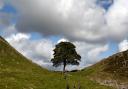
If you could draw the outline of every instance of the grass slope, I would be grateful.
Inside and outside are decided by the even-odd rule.
[[[121,52],[113,55],[92,66],[87,69],[90,71],[92,71],[92,74],[91,72],[89,77],[91,78],[91,79],[96,81],[104,85],[107,85],[112,86],[119,89],[128,89],[128,49],[127,51]]]
[[[0,37],[0,89],[65,89],[66,83],[64,79],[64,76],[59,72],[51,72],[45,69],[44,69],[37,65],[33,63],[27,59],[19,53],[7,43],[4,39]],[[85,70],[85,71],[69,73],[67,76],[68,76],[68,79],[67,79],[70,86],[70,89],[79,89],[77,88],[73,88],[73,86],[77,86],[80,85],[81,87],[81,89],[112,89],[114,88],[104,86],[90,80],[89,79],[87,76],[93,71],[90,70]]]

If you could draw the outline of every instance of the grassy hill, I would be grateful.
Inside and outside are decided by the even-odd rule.
[[[118,89],[128,89],[128,49],[127,51],[121,52],[113,55],[107,58],[106,58],[100,62],[84,70],[83,71],[83,75],[86,71],[90,71],[91,72],[89,76],[91,80],[94,80],[98,82],[103,85],[105,85],[112,86]]]
[[[36,64],[33,63],[29,60],[23,56],[19,53],[12,47],[1,37],[0,38],[0,89],[66,89],[65,86],[66,86],[66,82],[62,73],[58,72],[52,72],[42,68]],[[70,84],[70,89],[79,89],[77,88],[73,88],[74,86],[78,87],[79,85],[81,88],[82,89],[113,89],[113,88],[102,85],[94,81],[91,81],[89,76],[95,73],[95,69],[90,68],[83,71],[68,73],[68,78],[67,78],[69,86]]]

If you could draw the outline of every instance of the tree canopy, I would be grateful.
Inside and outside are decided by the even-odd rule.
[[[81,56],[76,52],[75,47],[76,49],[75,45],[70,42],[61,42],[56,45],[54,51],[53,49],[54,53],[53,56],[54,54],[54,58],[51,59],[51,60],[53,64],[53,66],[57,67],[61,65],[62,63],[64,66],[64,72],[65,70],[66,65],[70,64],[73,65],[79,65],[79,60],[80,62]]]

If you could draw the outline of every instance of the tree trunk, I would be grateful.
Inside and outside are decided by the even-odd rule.
[[[67,72],[65,71],[66,65],[66,60],[64,60],[63,65],[64,65],[63,68],[63,73]]]

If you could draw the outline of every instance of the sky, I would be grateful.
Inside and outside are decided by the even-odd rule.
[[[67,66],[67,70],[80,69],[84,68],[93,64],[109,56],[118,52],[124,51],[128,49],[128,4],[127,0],[0,0],[0,35],[4,37],[12,46],[29,59],[47,69],[52,70],[62,70],[62,66],[57,68],[53,67],[51,61],[50,61],[53,56],[53,50],[56,44],[62,41],[69,41],[73,43],[76,47],[77,52],[81,55],[82,58],[79,66],[75,66],[69,65]]]

